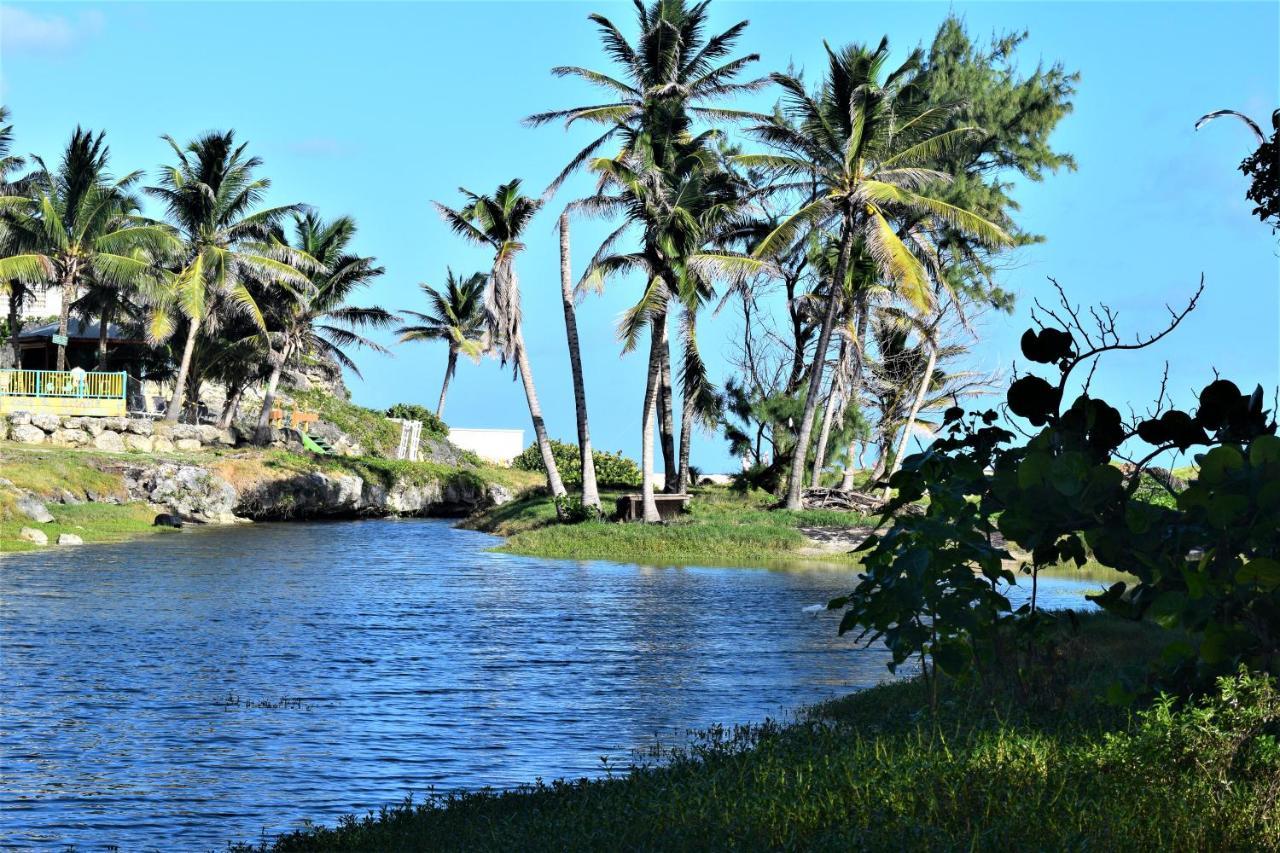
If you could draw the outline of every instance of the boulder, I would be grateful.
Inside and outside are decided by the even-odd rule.
[[[183,520],[179,515],[170,513],[163,513],[157,515],[153,521],[153,526],[158,526],[175,528],[179,529],[183,527]]]
[[[130,419],[127,424],[127,431],[132,434],[143,436],[151,436],[154,432],[154,425],[152,421],[147,419]]]
[[[137,452],[148,453],[153,452],[153,439],[151,436],[128,433],[123,436],[125,444],[128,450]]]
[[[26,527],[22,527],[18,536],[22,539],[40,545],[48,545],[48,537],[44,532],[37,529]]]
[[[513,497],[510,491],[504,486],[497,484],[489,484],[487,491],[491,505],[496,506],[501,506],[511,501]]]
[[[174,443],[177,450],[186,451],[200,451],[202,446],[200,441],[195,438],[179,438]]]
[[[46,435],[43,430],[29,423],[11,426],[10,431],[10,439],[13,441],[28,444],[41,444],[45,442]]]
[[[53,432],[49,437],[49,441],[54,444],[59,446],[74,447],[87,445],[90,440],[90,435],[86,431],[79,429],[69,429],[64,427]]]
[[[172,513],[202,521],[224,522],[234,520],[232,513],[238,499],[235,489],[227,482],[211,472],[196,466],[165,463],[135,472],[127,481],[130,488],[130,497],[136,500],[144,500],[167,507]]]
[[[99,436],[105,429],[102,418],[89,417],[81,418],[81,428],[92,436]]]
[[[167,453],[174,451],[174,442],[166,435],[156,434],[152,439],[153,452],[158,453]]]
[[[196,428],[200,442],[205,445],[213,445],[219,443],[223,432],[216,427],[211,425],[199,425]]]
[[[63,419],[62,426],[65,429],[83,429],[84,427],[83,423],[84,419],[80,417],[67,417]]]
[[[119,433],[105,429],[93,438],[93,443],[94,447],[100,450],[111,452],[125,452],[125,447],[124,442]]]
[[[56,494],[56,499],[61,503],[67,505],[80,505],[84,501],[65,488],[60,488]]]
[[[54,518],[42,501],[28,493],[20,493],[17,498],[15,504],[17,509],[33,521],[44,524],[53,522]]]
[[[183,424],[180,423],[172,425],[169,431],[170,437],[175,440],[186,439],[192,439],[199,440],[200,436],[200,429],[197,425]]]
[[[8,438],[9,426],[7,419],[0,418],[0,441],[4,441]]]
[[[44,413],[38,413],[31,416],[31,424],[39,428],[48,433],[59,429],[62,424],[62,420],[60,416],[54,414]]]
[[[29,425],[31,422],[31,414],[26,412],[14,412],[9,415],[8,419],[10,426],[20,426]]]
[[[120,433],[126,432],[129,427],[129,419],[122,417],[105,417],[100,419],[104,429]]]
[[[57,536],[56,543],[58,545],[83,545],[84,543],[83,539],[78,535],[67,533],[62,533]]]

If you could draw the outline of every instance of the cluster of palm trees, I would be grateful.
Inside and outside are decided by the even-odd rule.
[[[614,71],[558,66],[553,74],[585,81],[607,93],[599,102],[529,116],[525,124],[594,127],[589,143],[572,153],[546,190],[535,197],[515,178],[486,194],[462,189],[460,202],[435,206],[455,234],[492,252],[490,269],[423,289],[430,311],[407,313],[400,340],[445,341],[449,351],[436,414],[441,415],[459,355],[495,354],[522,383],[552,495],[565,497],[540,406],[524,334],[517,264],[530,222],[578,172],[594,178],[594,191],[560,203],[561,285],[582,459],[584,505],[598,508],[575,312],[577,298],[621,278],[639,287],[617,330],[625,352],[649,343],[641,422],[644,519],[658,521],[654,472],[660,451],[667,491],[683,492],[691,481],[690,450],[694,429],[724,424],[726,407],[742,414],[769,408],[787,508],[799,508],[806,481],[817,484],[849,432],[839,425],[860,421],[896,380],[892,417],[882,414],[882,461],[903,448],[915,418],[948,387],[936,365],[951,356],[935,335],[945,309],[963,318],[966,298],[995,299],[986,258],[1024,239],[1006,216],[1012,205],[994,172],[1024,159],[1023,175],[1070,161],[1043,146],[1043,133],[1022,135],[1014,152],[997,152],[991,135],[972,121],[963,98],[939,95],[972,82],[1007,87],[1013,78],[970,50],[957,22],[947,21],[948,52],[986,69],[965,79],[934,76],[921,49],[892,66],[888,43],[826,47],[825,68],[815,82],[794,71],[747,77],[758,55],[734,55],[746,21],[712,33],[706,0],[637,0],[633,39],[605,16],[590,15]],[[237,395],[255,382],[264,384],[263,424],[282,371],[292,358],[320,351],[353,368],[342,348],[354,344],[379,349],[358,330],[393,325],[398,318],[383,310],[348,307],[348,294],[382,272],[370,260],[345,253],[355,225],[348,219],[325,223],[300,206],[260,207],[267,183],[230,133],[207,135],[183,147],[171,142],[176,160],[146,192],[165,205],[165,221],[145,220],[132,193],[141,176],[109,177],[103,137],[77,131],[60,168],[12,178],[22,164],[5,159],[1,276],[12,294],[44,280],[62,283],[68,306],[99,306],[103,314],[135,299],[154,341],[175,341],[176,382],[168,417],[177,418],[185,396],[205,378],[218,377]],[[781,288],[792,333],[780,403],[747,389],[749,376],[733,377],[726,395],[712,383],[696,333],[703,310],[739,299],[748,319],[763,295]],[[1068,109],[1072,77],[1057,70],[1034,78],[1048,96],[1004,111],[1051,126]],[[569,219],[585,215],[613,219],[613,228],[575,283],[570,271]],[[772,113],[736,109],[731,99],[767,89],[779,96]],[[756,373],[748,330],[744,374]],[[1017,39],[992,49],[1004,62]],[[899,380],[890,356],[913,370]],[[296,239],[286,239],[282,223],[294,218]]]
[[[262,206],[271,182],[257,173],[262,165],[230,131],[208,133],[182,146],[167,136],[175,161],[160,167],[155,184],[140,188],[164,208],[163,221],[142,216],[138,192],[143,172],[113,177],[104,135],[77,128],[56,165],[11,155],[12,129],[0,107],[0,282],[8,302],[8,324],[16,358],[21,305],[40,288],[53,285],[62,291],[57,370],[67,366],[65,341],[72,313],[99,320],[99,368],[107,367],[107,331],[115,321],[142,327],[150,344],[167,352],[174,387],[164,417],[173,422],[198,403],[200,385],[207,380],[223,382],[229,392],[219,422],[228,426],[248,388],[266,386],[257,426],[266,427],[282,371],[306,358],[325,357],[356,370],[346,350],[353,346],[384,349],[361,332],[394,324],[398,318],[383,309],[349,306],[347,297],[384,272],[371,260],[348,251],[357,227],[349,216],[326,222],[305,205]]]

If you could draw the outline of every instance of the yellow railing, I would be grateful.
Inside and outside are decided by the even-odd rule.
[[[125,398],[126,374],[122,372],[111,373],[76,371],[53,371],[0,369],[0,396],[22,396],[31,397],[121,399]]]

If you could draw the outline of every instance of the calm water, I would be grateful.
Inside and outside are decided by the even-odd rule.
[[[885,679],[884,654],[835,637],[836,616],[808,617],[800,609],[849,588],[849,570],[690,569],[532,559],[485,552],[496,540],[428,519],[198,529],[126,544],[0,558],[0,846],[31,848],[212,849],[298,826],[305,817],[325,823],[429,790],[513,785],[536,778],[599,774],[603,754],[625,764],[632,750],[655,740],[680,741],[689,727],[760,719]],[[1078,582],[1044,581],[1044,600],[1080,604]]]

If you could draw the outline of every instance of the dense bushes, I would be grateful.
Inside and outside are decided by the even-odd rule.
[[[620,453],[593,450],[592,455],[596,472],[597,484],[601,487],[633,488],[641,486],[641,473],[637,464]],[[581,484],[582,478],[579,445],[551,440],[552,452],[562,479],[567,484]],[[536,441],[513,460],[513,466],[523,470],[545,472],[545,467]]]
[[[889,645],[895,665],[917,654],[947,672],[960,673],[979,659],[997,654],[1009,623],[1032,638],[1049,616],[1036,611],[1035,583],[1040,570],[1070,560],[1081,566],[1090,559],[1135,577],[1090,598],[1105,609],[1131,619],[1149,618],[1188,635],[1165,648],[1162,661],[1181,683],[1200,685],[1243,664],[1254,670],[1280,672],[1280,445],[1259,389],[1247,395],[1229,381],[1217,379],[1202,390],[1194,414],[1167,408],[1161,391],[1152,417],[1125,421],[1117,409],[1085,392],[1067,406],[1062,394],[1074,369],[1101,354],[1150,343],[1122,344],[1114,332],[1113,317],[1105,308],[1094,314],[1101,331],[1089,332],[1077,321],[1026,332],[1021,347],[1028,360],[1058,368],[1053,382],[1030,374],[1013,381],[1007,399],[1009,411],[1039,430],[1019,446],[994,411],[968,415],[958,408],[947,411],[941,437],[924,452],[909,457],[890,483],[898,492],[889,512],[928,497],[924,515],[901,515],[887,533],[866,541],[865,574],[853,592],[830,603],[847,610],[840,628]],[[1199,476],[1182,491],[1155,501],[1143,469],[1162,454],[1198,447]],[[1012,555],[1004,543],[1022,552],[1020,568],[1033,590],[1030,602],[1014,612],[1005,593],[1016,577],[1007,564]],[[1123,468],[1116,464],[1122,444],[1137,462]],[[1194,306],[1195,297],[1160,336],[1169,333]],[[1064,314],[1077,316],[1063,298]]]
[[[407,420],[414,420],[423,423],[423,433],[443,437],[447,437],[449,430],[445,422],[428,409],[420,405],[408,403],[397,403],[386,410],[386,417]]]

